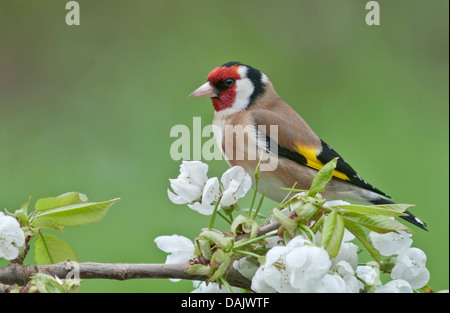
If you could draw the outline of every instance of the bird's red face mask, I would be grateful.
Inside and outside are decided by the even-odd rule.
[[[207,97],[211,98],[213,106],[216,112],[218,112],[232,107],[235,102],[237,93],[237,81],[241,79],[241,76],[238,71],[240,66],[236,64],[231,66],[220,66],[211,71],[205,84],[201,86],[188,96],[191,97]]]

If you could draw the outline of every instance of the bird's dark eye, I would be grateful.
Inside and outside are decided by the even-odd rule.
[[[236,81],[232,78],[227,78],[224,82],[224,84],[227,88],[232,86],[235,82]]]

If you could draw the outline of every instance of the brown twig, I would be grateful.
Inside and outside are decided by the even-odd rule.
[[[72,262],[68,260],[60,263],[48,265],[31,265],[25,266],[13,263],[3,268],[0,268],[0,292],[9,292],[16,284],[22,286],[26,284],[35,273],[42,273],[61,278],[100,279],[126,280],[133,279],[169,278],[176,279],[199,280],[203,281],[209,278],[207,276],[197,275],[191,275],[186,272],[190,265],[188,263],[184,264],[135,264],[113,263],[95,263],[91,262],[81,263]],[[233,286],[249,290],[251,285],[250,281],[241,275],[234,269],[230,269],[226,280]]]

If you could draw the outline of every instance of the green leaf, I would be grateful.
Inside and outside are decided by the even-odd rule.
[[[28,201],[21,206],[20,210],[24,212],[24,214],[27,214],[30,202],[31,202],[31,197],[30,195]]]
[[[67,205],[83,203],[87,201],[86,195],[76,192],[69,192],[59,196],[40,199],[36,201],[35,210],[38,211],[47,210],[59,207],[67,206]]]
[[[291,219],[287,216],[282,213],[278,208],[273,208],[272,213],[272,217],[276,220],[282,224],[282,225],[288,232],[291,236],[295,236],[295,232],[297,228],[297,222]]]
[[[211,241],[214,244],[218,246],[224,250],[228,250],[232,247],[234,242],[234,238],[226,235],[219,231],[214,229],[208,230],[210,229],[203,229],[199,236],[199,239]]]
[[[53,235],[47,234],[40,234],[37,238],[34,245],[35,251],[35,260],[37,264],[51,264],[58,263],[64,261],[68,259],[75,261],[77,260],[75,253],[69,245],[59,238]]]
[[[64,227],[55,223],[50,220],[43,218],[39,218],[33,221],[33,227],[37,228],[46,229],[52,229],[57,230],[62,232],[64,228]]]
[[[188,270],[184,271],[187,273],[191,275],[198,275],[207,276],[209,277],[213,275],[215,271],[215,269],[201,264],[195,264],[191,266],[190,266]]]
[[[28,201],[22,205],[20,209],[16,210],[14,214],[18,221],[27,226],[29,226],[28,209],[31,200],[31,196],[30,196]]]
[[[301,221],[309,221],[319,210],[325,201],[319,193],[314,197],[309,197],[304,193],[300,193],[290,200],[290,205],[291,209],[295,210],[298,217]]]
[[[35,273],[27,284],[29,288],[28,292],[31,293],[66,293],[67,291],[61,283],[57,281],[55,277],[45,274],[41,273]]]
[[[326,218],[322,228],[321,245],[328,253],[330,257],[330,259],[336,257],[339,251],[344,233],[345,228],[344,226],[344,222],[342,218],[336,211],[332,211]]]
[[[374,206],[356,205],[339,205],[334,208],[339,208],[339,212],[343,214],[347,211],[356,213],[374,215],[381,215],[391,217],[405,216],[408,214],[402,213],[411,205],[399,204],[393,205],[378,205]]]
[[[327,183],[332,178],[334,171],[336,167],[338,158],[335,158],[323,166],[314,178],[310,189],[308,193],[308,196],[314,197],[317,193],[324,191]]]
[[[33,221],[37,221],[40,219],[46,220],[61,226],[77,226],[84,225],[96,222],[103,218],[110,207],[121,199],[117,198],[108,201],[72,204],[38,211],[33,218]]]
[[[230,254],[226,254],[225,256],[224,254],[223,260],[219,267],[210,278],[208,281],[209,282],[217,281],[219,278],[225,276],[228,270],[232,264],[233,260],[232,256]]]
[[[392,218],[386,216],[378,215],[372,215],[353,212],[348,211],[346,212],[340,212],[343,218],[359,224],[369,229],[378,233],[386,233],[394,231],[404,231],[413,234],[412,230],[411,230],[406,226]]]
[[[356,223],[351,221],[344,218],[344,222],[345,228],[353,234],[362,244],[365,247],[378,263],[380,262],[380,254],[372,245],[367,235],[362,227]]]
[[[211,260],[213,253],[211,250],[210,240],[198,238],[196,240],[196,248],[198,248],[199,252],[198,256],[202,255],[206,260]]]
[[[255,238],[257,234],[258,226],[258,225],[253,219],[246,217],[242,215],[238,215],[233,221],[231,225],[231,231],[235,236],[242,232],[247,234],[250,233],[250,238]]]

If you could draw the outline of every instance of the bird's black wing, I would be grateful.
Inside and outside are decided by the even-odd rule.
[[[303,165],[319,170],[321,167],[335,158],[338,157],[337,165],[335,170],[334,177],[342,180],[359,187],[376,193],[386,197],[391,198],[390,196],[363,180],[357,173],[338,153],[322,140],[321,139],[322,149],[320,150],[306,153],[303,151],[293,151],[290,149],[278,145],[278,155],[279,155]],[[266,139],[270,141],[270,137]],[[270,143],[267,143],[270,147]]]

